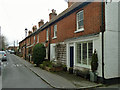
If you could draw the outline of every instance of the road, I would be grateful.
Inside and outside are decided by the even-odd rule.
[[[7,62],[3,62],[2,65],[2,88],[51,88],[48,84],[44,82],[41,78],[36,75],[21,63],[22,62],[15,57],[15,56],[11,54],[7,54],[7,58],[8,60]]]

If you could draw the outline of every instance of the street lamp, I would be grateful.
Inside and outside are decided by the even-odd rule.
[[[25,28],[25,61],[26,59],[26,45],[27,47],[26,42],[27,32],[27,28]]]

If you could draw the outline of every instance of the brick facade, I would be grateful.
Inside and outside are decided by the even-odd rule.
[[[84,5],[84,3],[79,4],[79,5],[78,4],[74,4],[63,12],[48,22],[49,23],[44,24],[45,26],[44,28],[44,26],[39,28],[36,32],[34,32],[19,43],[21,51],[23,55],[24,58],[25,52],[25,43],[27,44],[27,48],[29,46],[29,40],[31,37],[31,44],[32,46],[30,48],[32,47],[36,44],[37,44],[37,35],[39,35],[39,43],[43,43],[47,47],[49,46],[49,42],[51,44],[62,42],[63,42],[67,39],[75,37],[77,37],[91,34],[98,33],[100,32],[101,20],[102,20],[101,11],[102,13],[101,8],[101,2],[91,2],[91,3]],[[77,25],[76,22],[76,15],[80,10],[84,10],[84,31],[79,32],[75,33]],[[60,59],[65,65],[66,59],[65,61],[66,57],[66,44],[64,45],[59,46],[57,51],[56,51],[58,56],[56,56],[59,62]],[[55,23],[57,26],[57,38],[55,39],[53,39],[54,33],[54,27]],[[64,13],[69,11],[71,10],[70,15],[68,12],[68,15],[64,16],[65,17],[57,21],[57,17],[59,17],[58,19],[62,17],[61,14],[65,14]],[[49,39],[47,43],[46,41],[46,32],[47,28],[50,33],[49,34]],[[81,8],[80,8],[76,10],[76,8],[74,11],[74,7],[75,9],[76,7],[75,5],[78,5],[77,7],[79,7],[81,4]],[[34,41],[34,35],[35,37],[35,44]],[[27,49],[27,53],[28,55],[28,50],[29,48],[28,48]],[[51,28],[51,33],[50,31]],[[26,39],[26,42],[25,41]]]

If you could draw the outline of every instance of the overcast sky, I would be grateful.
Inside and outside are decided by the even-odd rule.
[[[55,9],[58,15],[60,13],[68,7],[67,2],[64,1],[66,0],[0,0],[0,20],[1,32],[7,39],[9,43],[9,45],[13,45],[14,41],[14,39],[16,43],[18,39],[18,42],[22,40],[23,38],[24,40],[25,34],[25,28],[29,29],[27,30],[32,30],[32,26],[35,25],[39,26],[38,25],[38,22],[42,19],[45,21],[43,22],[49,21],[49,13],[51,13],[51,10],[54,9]]]

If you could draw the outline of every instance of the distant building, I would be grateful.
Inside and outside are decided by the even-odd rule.
[[[10,46],[6,49],[8,50],[12,50],[17,51],[18,49],[18,47],[16,46]]]

